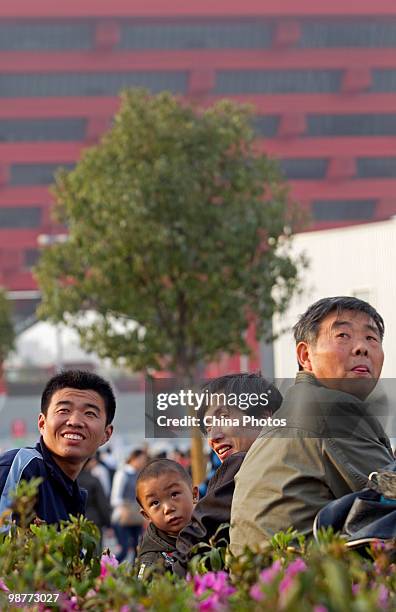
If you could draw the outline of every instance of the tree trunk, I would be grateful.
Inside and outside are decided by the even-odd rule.
[[[203,442],[201,433],[198,427],[193,427],[191,430],[191,466],[193,485],[197,486],[205,480],[206,474],[206,461],[203,450]],[[202,372],[202,368],[198,365],[193,372],[184,370],[182,374],[177,377],[183,380],[183,387],[199,391],[200,387],[199,383]],[[193,407],[190,410],[190,416],[196,416],[196,412]]]
[[[193,485],[198,485],[204,481],[206,474],[206,463],[203,451],[203,447],[202,438],[195,427],[192,435],[191,446],[191,462]]]

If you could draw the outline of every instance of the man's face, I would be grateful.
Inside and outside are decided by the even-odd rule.
[[[95,454],[98,447],[107,442],[111,435],[113,429],[112,425],[106,425],[106,415],[104,399],[96,392],[92,390],[82,390],[70,388],[65,388],[55,392],[52,397],[46,415],[40,413],[38,421],[38,427],[46,445],[53,454],[54,459],[67,474],[73,477],[75,471],[84,464],[87,458]]]
[[[176,536],[190,521],[193,509],[194,503],[196,501],[198,492],[196,487],[193,488],[176,472],[169,471],[155,478],[151,478],[140,483],[138,493],[140,501],[142,505],[142,513],[144,517],[152,522],[159,529],[171,535]]]
[[[381,373],[384,357],[380,335],[376,324],[367,314],[357,311],[345,310],[338,314],[334,312],[327,315],[321,322],[317,339],[315,343],[300,342],[297,346],[297,352],[299,360],[305,371],[311,372],[328,387],[343,390],[354,394],[360,397],[365,397],[370,393]]]
[[[205,425],[208,436],[208,443],[222,462],[231,455],[238,452],[246,452],[250,447],[259,433],[259,429],[253,428],[243,427],[242,423],[244,412],[236,407],[230,406],[213,405],[205,412]],[[230,419],[237,419],[241,426],[233,426],[225,421]]]

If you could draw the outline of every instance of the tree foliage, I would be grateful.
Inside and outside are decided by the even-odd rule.
[[[13,347],[14,343],[14,329],[11,316],[11,310],[6,295],[5,291],[0,288],[0,368],[2,362]]]
[[[98,145],[86,151],[74,171],[58,173],[54,190],[57,218],[69,227],[69,240],[44,249],[37,271],[43,297],[40,315],[55,322],[66,321],[79,331],[84,346],[116,362],[121,359],[135,370],[164,367],[175,372],[191,373],[198,363],[212,360],[221,352],[249,351],[243,334],[254,316],[258,336],[263,336],[273,313],[284,310],[297,286],[299,262],[290,255],[290,238],[284,234],[289,222],[287,189],[275,162],[255,151],[250,109],[223,100],[205,111],[199,111],[166,93],[153,96],[142,90],[125,92],[112,127]],[[87,309],[97,314],[88,324],[78,316]]]

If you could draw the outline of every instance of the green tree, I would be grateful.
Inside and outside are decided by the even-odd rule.
[[[0,376],[2,371],[2,363],[14,345],[14,329],[11,316],[11,310],[6,295],[5,291],[0,288]]]
[[[56,217],[69,227],[69,239],[45,249],[36,271],[42,293],[41,316],[54,322],[66,322],[79,332],[84,347],[116,362],[122,362],[136,371],[169,370],[185,384],[192,384],[199,365],[215,359],[221,353],[249,352],[245,333],[251,320],[255,320],[257,337],[263,337],[273,314],[284,310],[297,286],[299,261],[290,255],[290,238],[284,230],[290,224],[287,190],[275,162],[255,151],[250,109],[223,101],[204,111],[199,111],[166,93],[153,96],[142,90],[125,92],[112,127],[98,145],[86,151],[74,171],[58,173],[54,191]],[[80,316],[83,311],[94,311],[97,315],[88,322]],[[198,457],[200,446],[195,439],[194,443]]]
[[[286,187],[273,160],[255,152],[250,110],[224,100],[201,113],[166,93],[155,96],[138,90],[125,92],[113,126],[96,147],[86,150],[74,171],[58,173],[55,190],[57,219],[69,227],[69,239],[44,250],[36,273],[42,292],[41,316],[54,322],[67,322],[77,329],[85,347],[116,362],[121,360],[135,370],[167,369],[186,378],[193,378],[197,364],[215,359],[222,352],[248,352],[244,333],[251,317],[255,317],[257,336],[264,336],[273,313],[283,311],[298,284],[298,261],[289,255],[290,240],[284,229],[290,223]],[[86,310],[94,310],[97,316],[88,324],[77,315]]]

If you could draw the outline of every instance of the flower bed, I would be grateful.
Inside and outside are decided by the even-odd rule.
[[[80,610],[129,612],[146,610],[200,612],[233,610],[237,611],[276,610],[299,612],[353,611],[360,612],[396,609],[396,576],[394,560],[395,544],[374,543],[365,558],[347,549],[343,541],[328,531],[323,533],[318,543],[306,543],[302,537],[290,531],[275,536],[269,549],[260,553],[248,552],[236,559],[231,557],[223,547],[210,546],[205,553],[194,558],[188,580],[183,580],[167,574],[155,573],[149,582],[138,581],[134,567],[127,563],[119,564],[109,550],[99,558],[95,553],[98,534],[96,527],[87,520],[73,518],[58,531],[54,526],[30,523],[35,491],[34,483],[22,483],[15,506],[20,516],[21,527],[12,526],[8,534],[0,534],[0,610],[51,610],[76,611]],[[45,600],[27,603],[15,594],[60,594],[56,602]],[[224,571],[225,564],[229,572]]]

